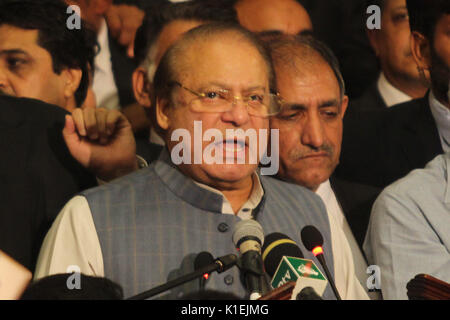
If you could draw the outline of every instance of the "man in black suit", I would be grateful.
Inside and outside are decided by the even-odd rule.
[[[432,115],[427,94],[425,98],[418,99],[384,110],[355,111],[348,114],[344,122],[343,146],[342,151],[341,163],[336,172],[339,177],[359,183],[368,184],[376,187],[383,188],[409,173],[413,169],[422,168],[437,155],[443,153],[443,151],[435,121]]]
[[[61,134],[67,112],[56,106],[30,99],[0,96],[0,149],[3,155],[0,159],[0,200],[3,209],[0,215],[0,248],[30,270],[34,271],[35,262],[43,239],[52,222],[65,203],[75,194],[80,191],[96,185],[96,179],[73,159],[68,151]]]
[[[340,165],[337,170],[338,175],[349,180],[372,185],[383,188],[407,174],[413,169],[422,168],[430,161],[438,155],[450,149],[450,136],[448,126],[450,107],[447,95],[450,77],[450,55],[448,43],[448,37],[443,30],[448,26],[448,2],[437,0],[424,4],[413,1],[407,1],[412,34],[411,39],[411,47],[414,58],[421,74],[430,73],[431,89],[424,98],[418,99],[387,109],[366,111],[354,110],[345,119],[342,156]],[[444,16],[442,22],[438,23],[440,15]]]
[[[66,201],[76,193],[96,184],[96,180],[73,159],[67,149],[61,133],[65,123],[66,112],[78,109],[85,101],[89,84],[89,69],[95,54],[95,37],[83,26],[78,30],[71,30],[66,27],[67,13],[67,6],[57,0],[34,1],[28,0],[3,1],[0,5],[0,95],[0,149],[3,155],[0,160],[1,192],[3,210],[0,216],[0,249],[6,252],[32,271],[43,238],[49,226]],[[14,97],[34,98],[38,100],[19,99]]]
[[[411,51],[410,38],[411,33],[409,25],[409,18],[406,6],[406,0],[367,0],[367,7],[374,5],[378,6],[381,10],[381,29],[367,29],[366,32],[372,48],[378,59],[381,71],[378,77],[365,91],[362,96],[355,101],[351,103],[350,108],[384,108],[409,101],[413,99],[422,98],[425,94],[427,90],[426,83],[422,80]]]
[[[337,57],[340,63],[341,70],[346,83],[346,93],[350,99],[350,103],[355,99],[360,97],[373,81],[376,79],[380,69],[376,57],[371,48],[368,40],[366,36],[366,22],[369,16],[366,12],[367,8],[365,1],[359,0],[299,0],[304,6],[310,15],[313,25],[315,36],[326,43],[330,47]]]

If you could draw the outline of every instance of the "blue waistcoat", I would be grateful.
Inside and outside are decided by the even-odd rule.
[[[89,204],[102,251],[105,276],[123,286],[125,298],[145,291],[193,271],[195,258],[201,251],[209,251],[215,258],[232,253],[239,255],[233,244],[232,236],[235,224],[241,219],[235,215],[221,214],[223,200],[222,196],[202,188],[180,172],[171,162],[168,152],[164,151],[159,159],[146,168],[108,184],[83,192]],[[312,259],[324,273],[316,258],[303,246],[300,235],[301,229],[307,225],[314,225],[320,230],[324,238],[325,259],[334,278],[334,269],[329,222],[324,204],[316,194],[302,187],[277,180],[273,178],[260,176],[265,196],[253,214],[255,219],[262,225],[265,235],[275,232],[280,232],[288,236],[298,244],[306,259]],[[244,298],[246,295],[237,266],[221,274],[213,273],[207,283],[206,288],[231,293]],[[195,292],[199,287],[199,281],[194,280],[159,296],[164,299],[180,299],[187,293]],[[335,299],[329,284],[324,293],[325,299]]]

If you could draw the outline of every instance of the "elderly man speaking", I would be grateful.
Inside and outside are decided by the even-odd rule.
[[[265,234],[280,232],[288,236],[298,244],[305,257],[319,264],[315,257],[305,249],[300,240],[300,230],[307,225],[315,225],[324,236],[324,250],[329,269],[334,274],[333,256],[331,246],[330,226],[324,206],[319,197],[305,188],[260,175],[258,170],[259,150],[267,144],[268,134],[260,134],[269,128],[269,116],[279,112],[279,105],[271,91],[274,76],[270,58],[252,34],[236,25],[210,24],[188,31],[163,57],[155,76],[155,101],[157,122],[167,146],[158,160],[148,167],[103,186],[84,192],[70,201],[63,209],[46,237],[40,256],[36,273],[37,278],[67,271],[69,267],[77,266],[82,273],[107,277],[123,286],[125,297],[140,293],[193,270],[194,260],[198,253],[206,250],[216,257],[237,252],[231,238],[236,224],[243,219],[256,219],[261,225]],[[216,141],[214,151],[222,151],[224,162],[186,161],[174,165],[173,149],[179,146],[179,140],[172,141],[172,134],[177,130],[190,133],[191,138],[195,137],[194,127],[201,121],[203,132],[214,129],[225,137],[227,130],[253,130],[257,133],[256,148],[248,138]],[[213,275],[207,284],[207,288],[233,293],[245,298],[246,292],[239,278],[239,269],[233,268],[223,273]],[[198,282],[194,281],[167,293],[164,298],[180,298],[185,294],[199,289]],[[184,141],[192,156],[199,145],[202,151],[212,144],[202,141]],[[335,298],[328,284],[323,296],[326,300]],[[254,149],[258,150],[256,162],[248,161]],[[184,148],[178,155],[183,158],[188,149]],[[241,162],[244,152],[246,161]]]

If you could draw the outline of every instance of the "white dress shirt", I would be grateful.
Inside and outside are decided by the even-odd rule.
[[[441,103],[437,100],[432,91],[430,91],[429,98],[429,102],[432,114],[436,124],[444,153],[450,152],[450,109],[446,107]]]
[[[95,58],[94,63],[95,68],[93,82],[93,88],[96,98],[97,107],[102,107],[108,109],[120,109],[120,104],[118,90],[114,78],[112,67],[111,55],[109,45],[107,24],[105,20],[103,20],[97,38],[100,47],[100,51]]]
[[[330,223],[332,246],[334,262],[336,287],[343,300],[354,299],[370,299],[365,288],[368,275],[366,273],[367,265],[360,250],[336,197],[329,180],[321,184],[316,192],[321,198],[325,205]]]
[[[406,102],[412,100],[412,97],[406,94],[395,87],[388,81],[383,72],[382,71],[378,79],[377,85],[379,92],[385,103],[388,107],[390,107],[397,104]]]

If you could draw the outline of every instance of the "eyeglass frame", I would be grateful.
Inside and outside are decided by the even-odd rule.
[[[281,112],[281,103],[282,99],[278,92],[271,92],[270,91],[269,96],[274,97],[274,101],[279,107],[278,111],[276,113],[265,115],[256,115],[252,114],[253,116],[260,117],[268,118],[269,117],[275,116]],[[170,86],[174,86],[174,85],[178,86],[183,89],[200,98],[205,98],[207,94],[197,92],[191,89],[186,87],[179,82],[177,81],[172,81],[167,85]],[[231,95],[233,96],[229,96],[234,99],[231,101],[226,100],[232,105],[234,104],[236,100],[241,100],[246,106],[248,112],[249,108],[248,101],[245,101],[242,97]],[[211,111],[211,113],[215,112],[219,113],[228,112],[226,111]],[[225,89],[220,89],[223,91],[230,92],[229,90]]]

